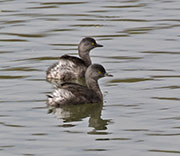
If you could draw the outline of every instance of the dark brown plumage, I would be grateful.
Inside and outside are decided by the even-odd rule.
[[[98,79],[99,79],[106,76],[112,76],[112,75],[107,74],[105,70],[102,65],[96,64],[92,64],[94,65],[89,66],[87,70],[85,75],[87,86],[88,87],[79,84],[73,83],[63,83],[59,86],[57,88],[52,94],[48,95],[48,104],[52,106],[57,106],[55,107],[62,106],[72,104],[74,105],[79,104],[95,103],[99,103],[103,101],[103,97],[100,89],[98,83]]]
[[[65,82],[69,81],[83,78],[86,70],[89,65],[91,65],[91,60],[89,54],[89,52],[93,49],[97,47],[102,47],[102,45],[96,43],[96,42],[93,38],[87,37],[83,39],[82,40],[78,47],[78,53],[80,57],[80,58],[74,56],[64,55],[59,58],[59,62],[56,63],[49,67],[46,73],[46,76],[47,80],[53,79],[57,79],[63,82]]]

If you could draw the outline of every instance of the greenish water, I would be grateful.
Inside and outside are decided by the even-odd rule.
[[[25,156],[29,155],[36,156],[46,155],[61,156],[75,156],[79,155],[98,156],[120,155],[129,156],[135,155],[158,156],[177,156],[180,152],[180,122],[179,124],[180,117],[179,113],[180,107],[180,70],[179,66],[180,62],[180,34],[180,10],[179,12],[180,1],[176,0],[169,1],[165,0],[154,1],[136,0],[130,1],[126,0],[79,1],[21,0],[0,0],[0,7],[0,125],[0,155],[12,156]],[[75,106],[53,109],[48,109],[46,103],[46,95],[52,91],[54,87],[45,80],[45,72],[49,66],[58,60],[59,56],[66,54],[77,56],[77,46],[80,40],[87,35],[95,38],[104,48],[94,49],[91,53],[92,62],[101,64],[115,77],[100,80],[100,86],[104,96],[104,101],[103,105],[97,105]]]

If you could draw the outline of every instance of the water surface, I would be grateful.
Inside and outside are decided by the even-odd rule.
[[[120,155],[130,156],[134,155],[159,156],[163,155],[175,156],[180,153],[180,126],[179,122],[180,118],[179,112],[180,106],[180,70],[179,66],[180,46],[179,47],[180,39],[180,13],[179,11],[180,1],[176,0],[167,1],[163,0],[156,1],[152,0],[147,1],[143,0],[122,0],[82,1],[78,0],[74,1],[26,0],[0,0],[0,7],[0,83],[0,154],[8,156],[25,156],[30,155],[34,156],[55,155],[71,156],[82,155]],[[46,94],[52,92],[53,86],[45,80],[45,71],[52,64],[58,60],[59,56],[66,54],[77,56],[77,46],[80,40],[86,36],[90,36],[95,38],[99,43],[105,46],[102,48],[94,49],[91,53],[93,63],[101,63],[108,72],[112,73],[114,77],[100,80],[100,85],[104,95],[104,105],[92,105],[53,109],[48,109],[46,105]]]

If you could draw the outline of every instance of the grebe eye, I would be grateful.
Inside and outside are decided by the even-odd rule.
[[[94,44],[96,43],[92,42],[92,46],[96,45]]]
[[[99,71],[98,74],[102,74],[103,73]]]

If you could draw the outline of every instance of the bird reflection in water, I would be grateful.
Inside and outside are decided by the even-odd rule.
[[[111,120],[106,120],[102,119],[101,114],[103,106],[103,103],[100,103],[96,104],[73,105],[62,107],[53,107],[49,108],[49,113],[53,113],[59,119],[63,119],[64,124],[65,123],[69,123],[75,121],[81,121],[85,118],[89,117],[89,122],[88,126],[91,127],[92,127],[96,130],[106,130],[107,128],[107,126],[110,121]]]

